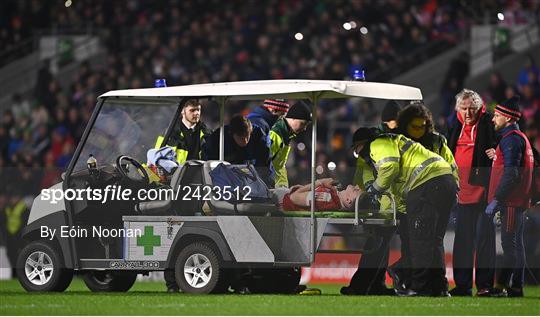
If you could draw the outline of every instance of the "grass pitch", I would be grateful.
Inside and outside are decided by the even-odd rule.
[[[80,279],[75,279],[65,293],[26,293],[16,280],[0,281],[0,315],[540,315],[540,287],[527,287],[525,298],[405,298],[382,296],[343,296],[339,294],[340,286],[330,285],[311,285],[322,289],[323,295],[316,296],[296,295],[204,295],[171,294],[164,292],[164,283],[156,282],[137,282],[128,293],[91,293]]]

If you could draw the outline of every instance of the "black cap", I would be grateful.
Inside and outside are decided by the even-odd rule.
[[[312,116],[310,108],[306,103],[302,101],[298,101],[290,108],[286,116],[287,118],[304,120],[308,121],[312,121]]]
[[[370,142],[373,140],[378,136],[380,135],[380,130],[376,128],[373,127],[369,128],[365,127],[361,127],[354,132],[352,141],[353,147],[357,142],[366,141]]]
[[[394,120],[397,120],[398,114],[398,113],[401,109],[400,105],[395,101],[391,100],[386,103],[386,104],[381,114],[381,118],[382,122],[386,122]]]

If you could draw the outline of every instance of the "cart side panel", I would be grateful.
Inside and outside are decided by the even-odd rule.
[[[265,242],[275,255],[275,262],[301,262],[305,263],[310,261],[310,218],[267,217],[250,217],[250,220]],[[326,227],[328,220],[322,218],[317,220],[317,246],[319,245]]]
[[[300,262],[298,258],[302,253],[302,262],[310,262],[310,225],[311,223],[309,218],[285,218],[285,223],[283,235],[284,239],[281,248],[281,256],[283,261],[292,262]],[[323,235],[327,228],[328,219],[324,218],[316,219],[315,226],[316,224],[316,245],[315,249],[317,249],[321,242]]]
[[[217,221],[227,243],[237,262],[268,263],[276,262],[274,254],[255,226],[253,224],[247,216],[217,216]]]
[[[34,200],[31,208],[27,224],[31,224],[37,220],[51,214],[58,212],[65,212],[66,210],[64,198],[58,201],[54,201],[50,199],[46,199],[43,194],[39,194]],[[47,189],[50,191],[49,197],[51,197],[53,191],[62,190],[62,182],[61,182],[54,185]]]
[[[211,221],[201,221],[193,220],[182,222],[183,224],[180,230],[178,230],[168,257],[167,263],[169,268],[174,267],[176,257],[180,249],[179,248],[186,243],[193,241],[192,238],[196,237],[201,240],[212,241],[219,251],[222,257],[225,262],[231,262],[235,260],[230,249],[214,217],[190,217],[193,218],[202,218],[199,220],[205,220],[209,219]]]
[[[177,222],[171,224],[164,221],[158,221],[154,222],[146,221],[129,221],[125,223],[125,229],[131,229],[135,234],[135,236],[125,238],[124,245],[128,245],[125,249],[124,258],[128,260],[141,260],[166,261],[175,237],[180,228],[182,227],[183,223]]]

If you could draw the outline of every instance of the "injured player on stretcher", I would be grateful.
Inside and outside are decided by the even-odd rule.
[[[354,211],[354,202],[359,196],[361,192],[360,188],[356,185],[349,185],[343,190],[338,190],[337,186],[332,178],[326,178],[315,181],[315,211]],[[279,211],[291,211],[310,210],[312,197],[311,184],[305,185],[296,185],[289,188],[277,188],[272,190],[275,200],[279,207]]]

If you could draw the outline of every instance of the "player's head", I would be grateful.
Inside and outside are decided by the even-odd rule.
[[[354,203],[360,194],[360,189],[358,185],[349,185],[343,190],[338,192],[338,194],[340,198],[341,204],[344,210],[354,210]]]

